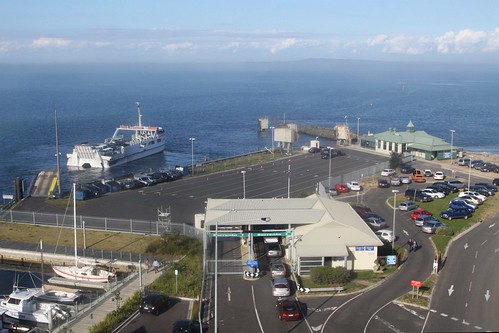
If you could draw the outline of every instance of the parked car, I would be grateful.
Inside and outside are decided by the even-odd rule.
[[[417,170],[413,167],[408,165],[402,165],[400,169],[401,173],[407,174],[411,174],[415,171]]]
[[[478,182],[480,183],[475,183],[476,187],[477,186],[485,187],[494,191],[494,192],[498,192],[498,187],[494,185],[488,184],[489,183]]]
[[[434,175],[433,176],[434,180],[444,180],[446,177],[445,173],[442,171],[436,171]]]
[[[422,170],[417,170],[415,171],[414,171],[411,177],[412,181],[419,183],[427,182],[423,172],[420,171]]]
[[[499,178],[495,178],[494,180],[493,178],[492,184],[495,186],[499,186]]]
[[[459,188],[458,188],[455,186],[447,184],[445,181],[441,181],[443,182],[435,182],[431,185],[433,186],[437,186],[447,188],[451,193],[455,193],[459,192]]]
[[[321,152],[321,149],[318,147],[312,147],[308,149],[308,152],[311,153],[317,153]]]
[[[425,177],[431,177],[433,176],[433,172],[429,169],[425,169],[423,173]]]
[[[395,176],[392,176],[390,179],[390,185],[393,186],[401,186],[402,184],[400,178]]]
[[[464,196],[459,196],[458,198],[466,200],[478,206],[479,204],[480,206],[483,202],[484,201],[475,196],[471,195],[462,195]]]
[[[468,209],[464,208],[460,208],[452,209],[450,208],[440,213],[440,217],[445,218],[443,219],[451,220],[455,218],[462,218],[466,219],[472,216],[472,212]]]
[[[336,189],[338,193],[345,193],[349,192],[349,188],[348,188],[347,184],[344,183],[340,183],[335,185],[335,189]]]
[[[468,166],[470,164],[471,160],[470,158],[460,158],[458,161],[458,165],[461,166]]]
[[[425,233],[434,234],[438,228],[448,226],[445,223],[437,221],[425,221],[423,225],[421,230]]]
[[[480,199],[482,202],[487,200],[487,196],[479,193],[479,192],[469,190],[467,191],[459,192],[458,197],[462,197],[467,195],[474,196]]]
[[[355,181],[350,181],[352,182],[348,182],[347,185],[348,189],[352,191],[361,191],[362,189],[362,188],[359,183]]]
[[[410,211],[418,208],[418,206],[415,202],[411,201],[406,201],[399,204],[399,210],[404,211]]]
[[[325,188],[325,192],[332,196],[335,196],[339,194],[337,190],[332,186],[331,188],[329,185],[325,185],[324,188]]]
[[[429,216],[433,215],[433,213],[425,209],[417,208],[419,209],[414,210],[411,214],[411,219],[415,220],[414,219],[420,216]]]
[[[284,297],[290,296],[290,286],[289,282],[287,278],[282,277],[280,278],[275,278],[273,281],[273,296]]]
[[[372,213],[372,212],[371,208],[361,205],[353,204],[351,205],[355,212],[360,216],[367,213]]]
[[[467,188],[470,191],[476,192],[482,195],[489,196],[494,196],[495,194],[495,192],[493,190],[483,186],[479,185],[473,185]]]
[[[421,190],[417,189],[407,189],[405,192],[405,196],[407,200],[410,200],[422,202],[429,202],[433,200],[434,199],[430,196],[422,192]]]
[[[430,196],[435,199],[436,198],[441,199],[445,197],[445,194],[434,189],[428,188],[424,188],[426,189],[422,189],[422,192]]]
[[[413,220],[414,224],[419,227],[422,227],[425,222],[428,221],[434,221],[439,222],[439,221],[436,217],[432,216],[427,216],[423,215],[418,217]]]
[[[484,163],[484,161],[479,159],[474,159],[476,160],[471,160],[469,164],[470,167],[473,168],[478,164],[483,163]]]
[[[386,168],[388,169],[383,169],[381,172],[381,176],[387,176],[387,177],[391,176],[395,174],[395,170],[394,169]]]
[[[267,243],[266,245],[265,243],[266,249],[267,257],[275,258],[276,257],[280,257],[282,256],[282,252],[281,247],[279,243]]]
[[[432,189],[442,193],[446,195],[449,195],[451,192],[448,188],[443,186],[437,185],[431,185],[426,188],[428,189]]]
[[[371,216],[364,219],[364,220],[371,228],[375,230],[384,229],[388,227],[388,226],[384,220],[384,219],[380,217]]]
[[[301,316],[299,309],[299,308],[296,301],[288,299],[281,299],[277,301],[276,306],[277,311],[279,320],[299,320]]]
[[[393,231],[389,229],[382,229],[375,232],[375,233],[382,242],[387,243],[391,243],[394,239]]]
[[[271,263],[270,266],[270,270],[272,278],[281,277],[286,277],[287,273],[287,271],[286,267],[283,263],[279,262],[275,262],[277,263]]]
[[[453,186],[459,189],[464,189],[466,186],[466,184],[458,180],[454,179],[449,179],[451,180],[445,180],[444,182],[445,184]]]
[[[142,183],[146,186],[151,186],[157,183],[150,177],[148,176],[141,176],[136,178],[138,181]]]
[[[451,200],[449,204],[449,208],[455,209],[459,209],[463,208],[471,210],[473,212],[476,210],[477,206],[477,205],[463,199],[456,198],[456,199]]]
[[[412,182],[411,178],[408,176],[401,176],[400,179],[401,183],[404,184],[411,184]]]
[[[158,315],[168,308],[170,304],[170,300],[168,296],[160,293],[150,293],[143,298],[140,304],[139,309],[139,313],[151,313],[155,315]]]
[[[390,184],[387,179],[381,178],[380,180],[379,178],[377,184],[379,188],[386,188],[390,187]]]

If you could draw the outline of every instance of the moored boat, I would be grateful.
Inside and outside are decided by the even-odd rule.
[[[74,145],[72,152],[67,154],[67,167],[96,168],[102,168],[106,169],[162,152],[165,148],[166,140],[165,130],[161,127],[149,126],[143,126],[141,120],[140,104],[137,101],[138,119],[138,125],[122,125],[116,129],[114,135],[103,143],[97,145],[81,144]]]
[[[0,302],[0,309],[3,313],[3,320],[8,323],[29,327],[36,327],[44,329],[49,329],[56,323],[67,319],[71,314],[69,311],[58,305],[51,303],[45,303],[37,300],[37,296],[44,292],[39,288],[20,288],[14,285],[14,289],[10,294],[5,296]]]

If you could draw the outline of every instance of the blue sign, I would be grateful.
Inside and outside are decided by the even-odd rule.
[[[258,268],[258,261],[254,260],[247,260],[246,264],[248,267],[257,268]]]
[[[396,255],[389,255],[388,257],[387,255],[386,261],[387,265],[396,265]]]

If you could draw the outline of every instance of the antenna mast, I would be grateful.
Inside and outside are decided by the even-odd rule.
[[[140,103],[138,102],[136,102],[138,114],[139,120],[138,126],[142,126],[141,122],[141,118],[142,116],[140,110]]]

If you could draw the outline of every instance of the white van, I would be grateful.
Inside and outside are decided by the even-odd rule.
[[[461,166],[469,166],[471,159],[469,158],[460,158],[458,161],[458,165]]]

